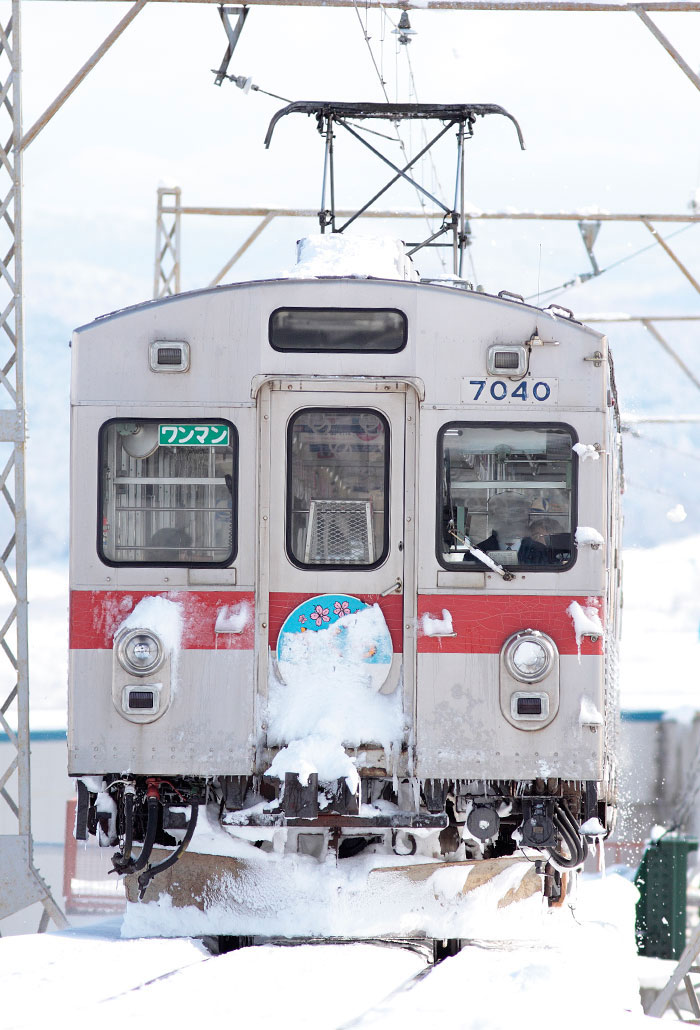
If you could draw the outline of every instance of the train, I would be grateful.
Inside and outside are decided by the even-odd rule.
[[[568,872],[582,867],[591,839],[610,833],[616,808],[617,700],[622,472],[619,412],[609,342],[562,307],[540,308],[511,293],[489,294],[454,276],[421,278],[404,254],[397,275],[303,274],[196,290],[118,310],[76,330],[72,338],[69,770],[77,784],[76,836],[112,849],[114,873],[126,877],[136,907],[169,891],[179,905],[206,907],[205,880],[260,856],[315,868],[367,860],[395,870],[494,868],[497,873],[518,859],[537,874],[551,905],[563,900]],[[206,857],[191,850],[205,818],[251,854]],[[264,932],[265,920],[233,921],[224,931],[239,941]],[[344,238],[317,236],[319,250]]]

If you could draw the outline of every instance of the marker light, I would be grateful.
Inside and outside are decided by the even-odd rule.
[[[128,632],[119,640],[117,654],[120,664],[129,672],[138,675],[146,675],[155,671],[162,662],[164,655],[163,647],[158,637],[150,631],[137,629]]]
[[[548,636],[536,630],[526,630],[516,634],[508,641],[504,650],[504,659],[506,667],[511,675],[516,679],[528,683],[537,682],[543,679],[551,669],[556,651],[555,646]]]
[[[487,352],[487,370],[489,375],[500,376],[521,377],[526,374],[528,367],[528,355],[527,348],[523,345],[490,345]]]

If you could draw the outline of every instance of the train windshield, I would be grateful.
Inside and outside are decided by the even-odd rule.
[[[113,420],[102,427],[100,442],[101,504],[100,553],[108,564],[145,565],[226,565],[235,557],[235,489],[237,437],[235,427],[224,421],[201,421]]]
[[[389,428],[383,415],[368,409],[315,409],[299,411],[291,420],[288,433],[287,539],[288,554],[300,566],[375,566],[385,559],[388,547]]]
[[[452,423],[442,429],[440,437],[440,465],[441,469],[439,558],[447,568],[484,567],[469,549],[468,543],[486,553],[499,564],[544,571],[561,570],[572,565],[575,556],[572,541],[575,528],[575,458],[573,450],[574,436],[569,427],[558,425],[533,425]]]

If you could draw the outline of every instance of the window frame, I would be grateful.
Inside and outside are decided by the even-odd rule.
[[[227,568],[235,561],[238,554],[238,522],[239,436],[237,428],[228,418],[205,416],[198,418],[186,417],[182,418],[123,416],[111,418],[102,423],[98,432],[97,461],[97,474],[98,480],[97,505],[96,548],[99,560],[105,565],[112,568],[199,568],[208,569]],[[112,425],[129,421],[157,425],[176,421],[180,424],[200,424],[206,421],[214,421],[227,425],[231,432],[232,461],[231,554],[224,560],[219,562],[161,561],[122,561],[109,558],[104,554],[103,543],[103,455],[107,433]]]
[[[299,353],[326,354],[330,355],[344,353],[363,355],[377,354],[375,355],[397,354],[404,350],[408,341],[408,318],[405,312],[397,308],[381,307],[367,307],[315,306],[288,306],[278,307],[271,312],[268,321],[268,340],[272,349],[279,353]],[[389,349],[376,349],[349,347],[319,348],[313,347],[281,347],[273,342],[273,319],[279,312],[307,312],[311,311],[326,312],[343,312],[360,313],[388,312],[400,315],[403,325],[402,340],[400,346]]]
[[[508,570],[522,574],[531,573],[550,573],[561,574],[570,571],[576,563],[578,555],[578,549],[575,542],[575,535],[578,524],[578,495],[579,461],[577,454],[573,447],[579,440],[578,434],[573,426],[566,422],[514,421],[500,421],[490,420],[468,421],[461,419],[454,419],[439,426],[436,441],[436,509],[435,532],[435,552],[440,567],[452,572],[459,573],[479,571],[488,572],[493,571],[477,561],[460,564],[444,561],[442,549],[441,521],[442,515],[441,505],[442,497],[442,463],[444,459],[444,441],[446,430],[453,428],[519,429],[530,430],[564,430],[569,433],[572,447],[572,478],[570,510],[571,520],[571,559],[563,565],[530,565],[518,564],[508,565]]]
[[[327,406],[316,404],[297,409],[289,417],[286,434],[285,471],[285,552],[288,559],[293,566],[301,570],[318,572],[331,571],[355,571],[365,573],[379,568],[387,561],[390,551],[390,522],[391,500],[390,495],[391,473],[391,427],[388,417],[381,410],[365,406]],[[376,415],[383,424],[385,436],[384,469],[383,483],[385,502],[382,549],[378,558],[373,563],[306,563],[298,559],[294,554],[291,547],[293,513],[291,503],[292,462],[290,460],[292,435],[296,421],[302,415],[314,412],[365,414]]]

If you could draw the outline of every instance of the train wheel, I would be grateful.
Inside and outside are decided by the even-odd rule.
[[[456,955],[462,950],[463,942],[460,938],[450,938],[446,939],[433,939],[433,962],[436,964],[442,961],[446,958]]]
[[[218,954],[222,954],[253,946],[255,939],[251,936],[227,935],[218,935],[217,940],[218,949]]]

